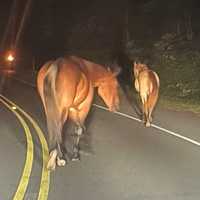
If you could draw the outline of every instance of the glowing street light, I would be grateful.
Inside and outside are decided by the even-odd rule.
[[[13,62],[15,58],[14,57],[12,54],[13,53],[9,53],[6,59],[8,60],[6,61]]]
[[[15,52],[12,50],[11,50],[7,51],[7,53],[5,54],[5,58],[4,58],[7,63],[6,66],[6,71],[9,72],[14,70],[15,58],[16,60],[15,56]]]

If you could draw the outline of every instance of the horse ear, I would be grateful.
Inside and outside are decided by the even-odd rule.
[[[114,68],[113,73],[114,76],[118,76],[120,73],[122,69],[120,69],[122,68],[118,66]]]
[[[107,71],[111,72],[111,68],[109,67],[107,67]]]

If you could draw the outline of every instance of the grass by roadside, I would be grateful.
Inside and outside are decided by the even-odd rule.
[[[197,100],[191,99],[177,98],[176,96],[172,97],[168,96],[164,96],[161,92],[160,94],[157,105],[162,108],[165,108],[171,110],[181,111],[188,112],[192,112],[200,116],[200,102]],[[126,86],[125,88],[124,86],[124,91],[123,93],[132,105],[132,103],[138,104],[135,106],[141,106],[141,101],[140,101],[138,93],[136,92],[134,87],[132,86]]]
[[[162,107],[169,109],[171,109],[179,111],[187,111],[192,112],[199,115],[200,117],[200,102],[189,100],[183,100],[175,98],[171,98],[162,96],[163,97],[160,97],[159,101],[159,105]]]
[[[133,61],[136,57],[142,62],[146,63],[150,68],[157,72],[160,78],[160,92],[159,105],[170,109],[182,111],[191,111],[195,113],[200,113],[200,50],[198,45],[200,38],[197,37],[190,41],[183,38],[180,40],[179,36],[175,34],[164,34],[161,38],[154,41],[144,40],[145,44],[141,48],[141,44],[136,47],[132,45],[129,50],[129,56]],[[141,49],[141,52],[135,53],[137,49]]]
[[[163,106],[168,108],[177,110],[182,111],[190,111],[200,114],[200,67],[199,69],[200,63],[200,54],[197,52],[193,52],[183,52],[178,54],[177,52],[173,54],[173,59],[168,59],[170,58],[160,60],[158,66],[154,68],[158,73],[160,77],[161,86],[160,91],[160,99],[159,103]]]

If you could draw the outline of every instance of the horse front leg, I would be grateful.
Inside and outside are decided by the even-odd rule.
[[[79,142],[82,135],[85,130],[85,128],[84,123],[89,111],[91,107],[94,91],[92,84],[89,84],[89,90],[85,100],[79,105],[77,109],[70,109],[70,118],[76,123],[77,127],[75,131],[76,137],[75,144],[74,142],[73,155],[72,160],[80,160],[80,156],[79,151],[80,150],[79,146]]]
[[[71,160],[73,161],[80,160],[79,147],[79,143],[81,135],[82,136],[84,129],[80,119],[79,114],[80,111],[78,109],[74,108],[70,108],[70,118],[76,125],[73,137],[74,137],[73,146],[73,150]]]

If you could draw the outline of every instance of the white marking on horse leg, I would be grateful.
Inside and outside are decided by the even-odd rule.
[[[65,166],[66,165],[66,161],[63,159],[59,159],[61,158],[57,157],[57,165],[60,166]]]
[[[80,136],[81,136],[83,132],[83,128],[80,126],[79,125],[76,131],[77,135]]]
[[[142,92],[140,95],[143,106],[145,103],[146,101],[147,103],[147,97],[146,93],[142,94]]]
[[[149,122],[152,123],[153,120],[152,115],[152,109],[149,109],[148,118],[149,118]]]
[[[73,161],[80,161],[80,158],[78,157],[74,157],[70,160]]]
[[[146,127],[150,127],[151,125],[150,121],[148,119],[145,124]]]
[[[58,153],[56,149],[55,149],[51,151],[49,156],[49,160],[47,164],[47,169],[50,170],[55,170],[56,166],[56,161],[57,155]]]

